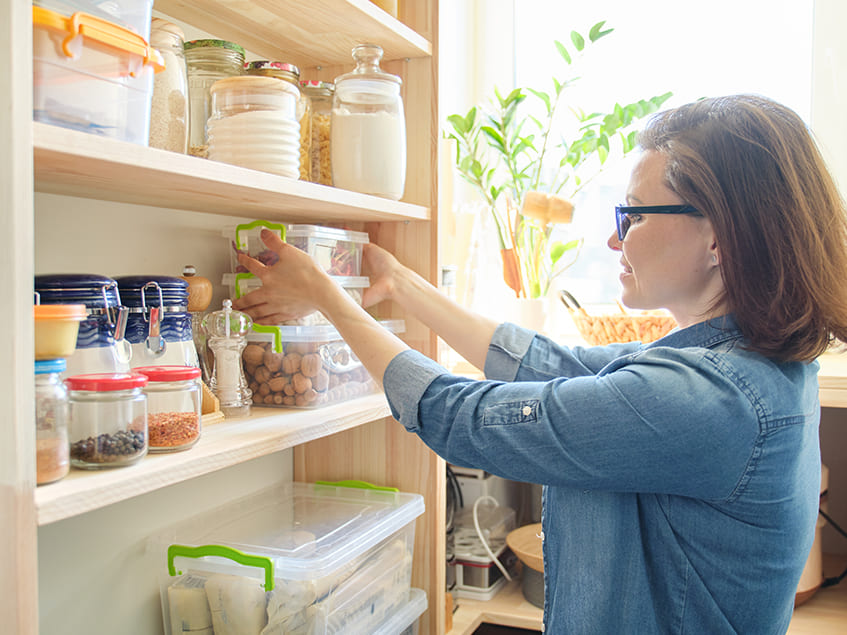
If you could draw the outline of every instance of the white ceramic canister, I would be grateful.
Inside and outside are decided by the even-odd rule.
[[[211,86],[212,102],[212,115],[207,124],[207,132],[210,159],[293,178],[300,178],[300,132],[297,109],[300,92],[295,85],[272,77],[256,76],[241,76],[220,80]]]
[[[403,197],[406,172],[406,132],[403,103],[400,92],[401,78],[380,70],[379,63],[383,53],[381,47],[373,44],[364,44],[353,48],[353,57],[356,61],[356,67],[352,72],[336,78],[331,124],[331,154],[333,185],[337,187],[396,200]]]

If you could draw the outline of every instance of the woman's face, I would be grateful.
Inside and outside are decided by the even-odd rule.
[[[651,309],[666,308],[673,314],[680,326],[688,326],[709,317],[707,310],[723,288],[719,267],[720,255],[710,222],[701,216],[689,214],[631,214],[632,223],[622,242],[614,231],[608,242],[609,247],[621,253],[621,266],[622,302],[628,307],[636,309]],[[664,184],[666,156],[654,151],[646,151],[633,169],[625,202],[631,206],[676,205],[686,203]]]

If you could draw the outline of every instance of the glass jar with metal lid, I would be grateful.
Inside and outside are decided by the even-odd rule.
[[[272,77],[242,76],[220,80],[211,87],[213,113],[207,124],[210,159],[298,179],[300,174],[299,125],[296,118],[299,90],[292,84]]]
[[[169,452],[185,450],[196,444],[200,437],[202,396],[200,384],[200,369],[190,366],[162,365],[135,368],[135,372],[145,375],[149,380],[144,390],[147,396],[148,422],[148,440],[150,452]]]
[[[224,40],[202,39],[186,42],[184,47],[187,70],[189,99],[189,154],[203,157],[207,156],[207,143],[206,124],[212,112],[210,88],[218,80],[243,74],[245,50],[237,44]]]
[[[176,25],[160,18],[152,18],[150,44],[162,54],[165,64],[165,70],[155,75],[152,100],[149,145],[153,147],[185,154],[187,150],[189,113],[187,72],[184,51],[184,36],[182,30]]]
[[[36,483],[42,485],[59,480],[68,474],[70,466],[69,457],[68,424],[68,396],[60,374],[65,371],[67,361],[63,358],[52,359],[35,361],[35,412],[36,434]]]
[[[296,116],[300,126],[300,179],[310,181],[311,177],[311,169],[310,150],[312,138],[311,127],[311,100],[309,96],[299,89],[300,69],[295,65],[281,62],[263,61],[253,61],[245,64],[245,68],[248,75],[253,75],[273,77],[286,81],[298,88],[300,95],[297,105],[297,112]]]
[[[105,373],[73,376],[65,380],[69,396],[70,427],[69,431],[71,465],[78,468],[93,469],[131,465],[146,455],[148,450],[147,417],[147,398],[143,391],[148,382],[147,376],[135,373]]]
[[[331,144],[333,183],[336,187],[397,200],[403,196],[406,168],[406,133],[404,111],[400,90],[401,82],[400,77],[381,71],[379,64],[383,54],[382,48],[374,44],[363,44],[353,48],[353,56],[357,66],[352,72],[336,77],[331,126]]]
[[[310,128],[311,132],[310,155],[311,166],[310,173],[312,182],[328,185],[332,185],[332,173],[330,135],[331,125],[332,103],[334,88],[334,83],[310,80],[300,82],[301,92],[309,96],[311,103],[311,119]]]

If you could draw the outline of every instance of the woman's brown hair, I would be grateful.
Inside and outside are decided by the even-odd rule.
[[[666,178],[668,187],[710,220],[716,235],[725,291],[715,304],[726,303],[753,350],[774,359],[810,361],[820,355],[834,339],[847,341],[847,211],[809,129],[793,111],[767,98],[750,95],[737,95],[703,100],[657,114],[638,138],[642,148],[663,153],[667,158]]]

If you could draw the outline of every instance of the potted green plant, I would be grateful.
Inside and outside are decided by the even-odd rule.
[[[567,101],[567,90],[581,78],[574,76],[563,78],[553,76],[551,92],[530,88],[516,88],[504,96],[495,88],[490,104],[474,106],[465,115],[453,114],[446,118],[451,130],[444,135],[456,142],[455,165],[459,173],[482,197],[495,222],[503,264],[503,278],[518,298],[541,298],[548,294],[553,280],[575,262],[583,239],[555,240],[555,225],[570,222],[573,197],[602,170],[616,146],[624,156],[634,148],[636,132],[632,124],[655,111],[671,96],[670,92],[624,105],[617,104],[608,112],[587,112]],[[614,31],[601,21],[591,27],[586,37],[573,30],[570,35],[571,46],[555,41],[555,48],[567,67],[573,66],[589,47]]]

